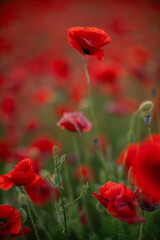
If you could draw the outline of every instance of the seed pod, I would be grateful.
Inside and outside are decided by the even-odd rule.
[[[152,101],[144,101],[144,102],[140,104],[139,109],[139,111],[143,113],[147,113],[151,111],[153,107],[153,105]]]

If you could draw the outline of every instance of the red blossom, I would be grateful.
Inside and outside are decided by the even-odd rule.
[[[110,181],[105,184],[99,189],[100,194],[98,194],[94,192],[93,194],[102,205],[108,209],[108,212],[113,214],[113,216],[123,221],[125,221],[129,223],[130,224],[134,224],[142,222],[145,222],[143,218],[138,212],[139,205],[135,197],[133,192],[124,185],[126,184],[118,184]]]
[[[141,190],[137,189],[135,193],[135,195],[139,203],[141,209],[145,210],[146,211],[150,211],[148,212],[155,211],[158,207],[158,203],[153,200],[153,199],[142,192]]]
[[[102,49],[101,50],[102,47],[110,42],[110,36],[103,30],[93,27],[73,27],[69,29],[68,30],[68,40],[70,45],[81,53],[84,55],[82,56],[89,55],[94,56],[99,60],[103,60],[104,58],[104,53]]]
[[[107,102],[105,105],[105,109],[107,113],[115,115],[120,116],[124,115],[129,114],[136,110],[137,106],[137,102],[133,99],[125,97],[120,97],[115,100],[116,101],[111,102]]]
[[[6,95],[5,95],[2,101],[1,106],[1,110],[4,115],[9,115],[13,113],[15,111],[16,107],[15,99],[12,95],[8,94]]]
[[[29,235],[31,231],[31,228],[27,226],[23,226],[19,233],[17,234],[11,234],[11,239],[14,240],[18,238],[19,237],[23,237],[24,239],[24,236]]]
[[[129,170],[132,165],[138,151],[138,144],[136,143],[133,143],[129,144],[128,148],[123,150],[122,151],[120,154],[120,156],[117,161],[118,166],[119,165],[121,165],[125,164],[126,169]]]
[[[42,154],[46,154],[47,153],[52,154],[53,150],[54,145],[55,146],[59,147],[59,143],[52,138],[47,135],[41,135],[43,136],[39,136],[32,140],[32,143],[31,141],[30,146],[39,149]]]
[[[36,182],[39,178],[39,176],[35,173],[33,168],[33,164],[32,160],[26,158],[16,165],[14,169],[10,172],[4,175],[0,175],[0,188],[4,190],[7,190],[11,188],[11,187],[15,185],[20,186],[26,185],[30,183]]]
[[[11,154],[11,152],[8,144],[5,140],[1,139],[0,140],[0,162],[1,160],[5,162],[10,156]]]
[[[142,143],[141,147],[140,147],[137,155],[134,160],[133,165],[133,176],[136,183],[140,189],[154,200],[158,202],[160,201],[160,193],[159,189],[160,183],[160,145],[154,140],[155,141],[148,140],[148,142],[144,143]]]
[[[25,187],[28,194],[33,202],[37,205],[43,205],[55,199],[59,196],[59,190],[55,188],[50,186],[48,182],[41,178],[39,180],[34,183],[29,184]]]
[[[62,129],[66,129],[73,132],[77,132],[80,136],[83,132],[87,132],[91,130],[92,126],[91,122],[89,122],[87,118],[82,114],[84,113],[78,112],[71,112],[69,113],[64,113],[62,117],[58,123],[58,127],[59,125]]]
[[[13,207],[9,205],[0,205],[0,236],[2,236],[2,237],[9,234],[18,234],[20,232],[22,224],[20,214],[18,210]]]
[[[78,165],[74,170],[74,175],[75,179],[79,181],[83,180],[85,182],[89,182],[93,181],[96,177],[96,175],[94,169],[92,168],[93,167],[86,164],[83,164],[79,167]]]

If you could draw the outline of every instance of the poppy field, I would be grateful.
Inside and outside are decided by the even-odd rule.
[[[160,5],[159,1],[143,0],[128,1],[124,0],[86,0],[37,0],[1,0],[0,5],[0,240],[53,240],[57,239],[78,240],[160,240],[160,234],[160,84]]]

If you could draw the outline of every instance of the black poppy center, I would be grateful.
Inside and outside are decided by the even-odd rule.
[[[0,226],[2,226],[8,222],[8,220],[4,218],[0,218]]]
[[[82,48],[83,52],[87,55],[91,54],[90,53],[90,51],[88,49],[84,48]]]

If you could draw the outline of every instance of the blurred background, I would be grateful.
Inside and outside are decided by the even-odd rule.
[[[121,115],[131,113],[141,101],[152,98],[158,92],[160,72],[160,50],[159,46],[160,38],[160,5],[158,1],[134,1],[116,0],[112,1],[102,0],[98,1],[48,0],[29,0],[31,1],[24,0],[18,1],[14,0],[10,1],[1,1],[0,6],[0,115],[0,136],[12,147],[22,144],[40,134],[51,133],[56,136],[56,132],[57,126],[52,123],[57,121],[64,111],[74,111],[86,108],[86,100],[87,94],[86,81],[83,68],[83,59],[80,53],[69,46],[67,38],[67,29],[74,26],[91,26],[103,29],[111,36],[111,43],[104,48],[105,54],[105,60],[101,62],[94,58],[88,57],[88,66],[93,88],[95,87],[97,96],[99,97],[98,107],[98,111],[103,112],[103,116],[109,114]]]

